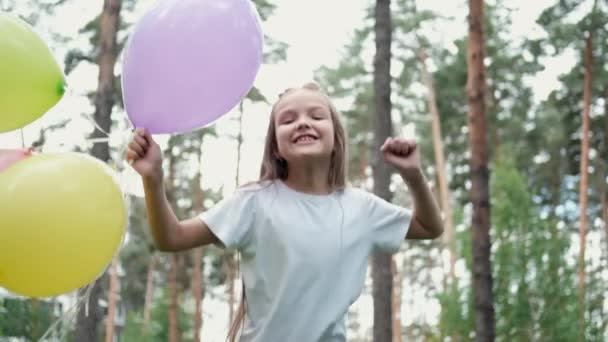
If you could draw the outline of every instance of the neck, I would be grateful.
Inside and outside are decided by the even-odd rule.
[[[290,163],[290,165],[287,179],[283,182],[293,189],[300,192],[319,195],[325,195],[332,192],[328,184],[329,162],[321,164],[315,163]]]

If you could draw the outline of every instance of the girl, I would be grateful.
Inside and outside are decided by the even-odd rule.
[[[369,255],[375,250],[396,253],[403,239],[428,239],[440,236],[443,228],[439,210],[421,170],[419,152],[415,142],[389,137],[380,150],[386,162],[398,169],[414,199],[414,212],[389,203],[365,191],[347,187],[345,178],[346,136],[337,112],[327,96],[313,83],[300,88],[287,90],[272,107],[259,181],[241,188],[198,217],[180,222],[173,212],[165,195],[161,162],[161,151],[148,132],[138,129],[127,150],[127,159],[132,161],[133,168],[142,176],[151,231],[158,248],[164,251],[179,251],[210,244],[238,250],[241,255],[244,301],[228,336],[234,342],[240,329],[240,341],[273,342],[346,341],[344,318],[350,305],[357,299],[363,289]]]

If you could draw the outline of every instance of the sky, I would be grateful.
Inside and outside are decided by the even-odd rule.
[[[288,61],[279,65],[263,66],[258,74],[255,85],[272,101],[284,88],[302,84],[313,79],[313,71],[323,65],[334,66],[339,61],[343,45],[348,43],[354,29],[360,25],[369,0],[273,0],[278,9],[268,22],[262,25],[264,33],[289,44]],[[74,144],[82,144],[93,127],[89,118],[79,113],[92,113],[92,108],[88,100],[80,95],[95,89],[97,80],[96,69],[93,65],[82,65],[68,76],[70,88],[62,100],[41,119],[19,131],[0,134],[0,148],[17,148],[22,146],[22,132],[27,147],[36,138],[40,128],[63,119],[69,119],[68,130],[72,134],[50,135],[44,152],[66,151]],[[226,195],[235,188],[236,142],[227,138],[210,139],[204,141],[205,150],[203,161],[203,186],[215,189],[223,187]],[[249,105],[245,107],[243,156],[240,179],[241,183],[255,178],[258,173],[269,110],[268,105]],[[452,17],[454,21],[435,27],[430,34],[433,41],[446,43],[466,33],[466,18],[467,10],[465,1],[418,0],[418,9],[432,9],[447,17]],[[43,38],[50,38],[45,28],[51,27],[55,30],[75,37],[79,28],[90,18],[101,10],[101,1],[73,1],[37,30]],[[513,33],[517,36],[538,37],[542,32],[534,22],[541,10],[552,4],[554,0],[512,0],[508,3],[515,11],[513,15]],[[571,53],[557,58],[545,60],[545,70],[531,80],[537,100],[543,99],[557,84],[557,74],[568,70],[574,57]],[[225,304],[215,299],[205,300],[204,341],[224,341],[227,315]],[[411,310],[415,310],[433,322],[439,309],[438,304],[426,302],[410,297],[402,312],[405,321],[412,317]],[[356,304],[364,329],[372,323],[371,296],[365,295]],[[131,170],[121,176],[125,192],[142,195],[141,182]],[[230,113],[213,124],[219,134],[235,133],[236,125]],[[126,130],[112,134],[109,141],[115,146],[122,146],[130,138]],[[137,12],[127,20],[136,21],[153,2],[149,0],[139,1]],[[59,61],[65,52],[64,47],[58,46],[53,51]],[[119,115],[126,125],[127,119],[125,113],[119,111]],[[154,137],[163,144],[169,136]],[[71,143],[62,146],[67,140]]]

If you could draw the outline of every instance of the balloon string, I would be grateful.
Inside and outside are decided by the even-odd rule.
[[[89,306],[92,290],[98,280],[106,273],[105,269],[99,275],[84,288],[84,291],[76,291],[76,302],[66,310],[46,331],[38,341],[44,341],[53,335],[59,337],[59,341],[63,341],[66,337],[73,323],[76,319],[79,311],[83,308],[85,317],[89,315]],[[125,229],[122,234],[120,244],[112,259],[117,258],[121,251],[125,240],[128,221],[130,214],[129,197],[125,183],[125,179],[126,167],[119,171],[119,165],[123,165],[126,155],[128,145],[134,134],[134,129],[131,127],[127,142],[123,142],[118,157],[120,160],[114,162],[114,169],[119,175],[118,184],[121,190],[126,209]],[[93,124],[96,129],[106,135],[106,137],[90,138],[85,140],[95,143],[98,142],[109,142],[110,138],[110,133],[101,128],[93,117],[86,115],[85,118]],[[25,148],[24,130],[20,128],[22,148]],[[66,85],[66,93],[70,94],[74,94],[74,89]],[[110,262],[109,266],[113,263]]]
[[[63,313],[46,331],[38,341],[44,341],[52,335],[59,335],[59,341],[64,340],[72,324],[76,318],[79,310],[85,304],[85,315],[88,315],[88,305],[94,282],[86,286],[83,294],[77,295],[76,302]]]
[[[93,124],[95,128],[104,134],[109,137],[110,135],[110,133],[101,128],[94,118],[88,115],[84,115],[84,116],[89,122]]]
[[[100,143],[109,142],[110,139],[107,137],[103,138],[89,138],[84,141],[95,143]]]
[[[41,342],[49,338],[51,334],[55,334],[59,335],[59,341],[63,341],[66,336],[80,309],[84,306],[84,315],[89,316],[89,306],[90,298],[93,287],[98,280],[104,275],[106,270],[104,270],[91,282],[85,288],[84,293],[76,295],[76,302],[52,324],[38,341]],[[130,204],[125,175],[128,170],[128,167],[120,168],[119,165],[124,165],[128,145],[135,133],[132,129],[129,133],[127,141],[122,143],[118,155],[119,160],[114,162],[114,170],[119,174],[118,181],[126,208],[125,230],[123,232],[119,246],[111,260],[118,258],[125,241],[128,221],[130,214]],[[109,141],[109,138],[100,138],[96,139],[86,139],[95,141],[103,139]],[[111,267],[112,263],[111,261],[107,267]],[[109,317],[106,319],[114,319]]]
[[[21,142],[22,148],[25,149],[25,143],[24,130],[22,127],[20,130]]]

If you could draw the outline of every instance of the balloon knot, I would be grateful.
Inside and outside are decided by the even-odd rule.
[[[57,85],[57,92],[60,97],[63,96],[66,90],[67,85],[65,81],[66,80],[61,80]]]

